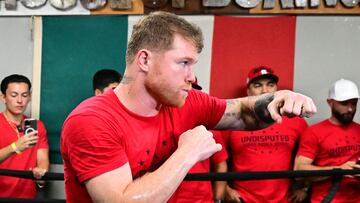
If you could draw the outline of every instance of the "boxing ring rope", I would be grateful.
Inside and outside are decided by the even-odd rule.
[[[212,173],[197,173],[187,174],[184,180],[187,181],[214,181],[253,180],[276,179],[284,179],[293,178],[308,177],[329,176],[333,176],[339,181],[341,180],[341,176],[346,175],[353,175],[360,174],[360,169],[351,169],[346,170],[340,169],[334,169],[330,170],[310,170],[288,171],[265,171],[243,172]],[[65,203],[65,200],[49,199],[27,199],[5,198],[0,198],[0,202],[29,203]],[[5,169],[0,169],[0,175],[16,177],[35,180],[32,171],[9,170]],[[57,173],[47,172],[42,178],[41,180],[47,180],[64,181],[64,173]],[[331,199],[326,201],[327,202],[331,202]]]
[[[15,177],[27,179],[34,179],[32,171],[15,170],[1,169],[0,170],[0,175],[6,176],[10,176]],[[44,176],[39,180],[58,180],[63,181],[64,179],[64,174],[62,173],[56,173],[48,172],[44,174]]]
[[[7,203],[66,203],[66,200],[49,199],[28,199],[12,198],[0,198],[0,202]]]
[[[280,179],[295,178],[304,177],[327,176],[334,176],[351,175],[360,174],[360,169],[342,170],[344,169],[334,169],[330,170],[310,170],[288,171],[267,171],[245,172],[238,172],[216,173],[200,173],[188,174],[185,178],[185,180],[202,180],[221,181],[244,180],[252,180],[275,179]]]

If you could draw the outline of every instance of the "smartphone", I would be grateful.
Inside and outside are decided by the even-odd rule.
[[[32,132],[37,130],[37,120],[33,118],[27,118],[25,119],[24,120],[24,130],[25,134],[28,134]]]

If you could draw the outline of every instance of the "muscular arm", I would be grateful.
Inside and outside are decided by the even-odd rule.
[[[267,94],[260,97],[256,96],[252,97],[247,97],[227,100],[226,108],[223,116],[218,124],[217,123],[216,129],[243,129],[252,130],[264,128],[272,124],[273,120],[270,115],[267,109],[267,105],[273,100],[273,94]],[[267,120],[263,121],[258,118],[267,118]],[[259,117],[255,112],[262,113]]]
[[[98,203],[103,202],[115,203],[116,202],[125,202],[123,203],[132,202],[166,202],[171,195],[176,189],[186,175],[192,164],[187,163],[185,152],[181,152],[177,151],[157,170],[133,181],[130,167],[128,163],[117,169],[96,177],[86,182],[86,187],[94,202]]]
[[[308,117],[316,112],[316,108],[313,102],[309,97],[287,90],[283,90],[273,93],[263,94],[258,96],[254,96],[234,99],[227,100],[227,103],[225,111],[221,119],[214,129],[238,129],[255,130],[267,127],[275,122],[281,123],[281,116],[304,116]]]
[[[295,161],[294,170],[331,170],[336,168],[345,169],[353,169],[355,164],[355,162],[351,161],[347,162],[342,165],[338,166],[317,166],[313,164],[313,161],[315,160],[300,155],[295,158]],[[330,178],[328,177],[312,177],[308,180],[312,182],[318,181],[320,181]]]
[[[205,159],[217,151],[221,150],[221,145],[215,143],[215,141],[211,138],[212,134],[206,131],[205,127],[202,126],[200,130],[204,132],[199,132],[199,131],[180,136],[179,145],[178,149],[166,160],[164,164],[155,171],[147,174],[135,180],[132,179],[132,175],[129,163],[127,163],[119,168],[97,176],[85,182],[85,185],[94,203],[98,203],[102,202],[111,203],[119,202],[124,203],[137,203],[148,202],[155,203],[166,202],[177,188],[192,166],[197,162]]]

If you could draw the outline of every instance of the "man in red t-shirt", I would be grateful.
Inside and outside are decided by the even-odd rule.
[[[259,129],[281,121],[284,114],[292,116],[307,116],[316,112],[316,107],[311,99],[303,95],[289,91],[282,91],[257,97],[226,100],[216,98],[190,87],[195,80],[193,69],[203,46],[203,37],[199,28],[174,14],[160,11],[144,16],[133,28],[126,55],[126,68],[122,81],[114,90],[86,100],[73,110],[64,123],[61,138],[61,151],[64,163],[66,197],[68,203],[91,202],[166,202],[175,191],[194,164],[208,158],[213,154],[221,150],[221,145],[215,142],[212,133],[206,129]]]
[[[302,118],[297,117],[293,118],[284,117],[281,124],[275,124],[267,128],[255,131],[233,131],[229,134],[227,143],[229,148],[229,154],[231,154],[231,161],[232,171],[240,172],[245,171],[281,171],[292,170],[296,147],[301,134],[307,127],[306,121]],[[299,188],[291,193],[290,188],[291,181],[288,179],[276,179],[272,180],[250,181],[232,181],[231,187],[227,187],[227,199],[236,202],[244,201],[248,203],[265,202],[281,203],[296,202],[300,202],[306,198],[306,193]],[[249,73],[247,79],[247,92],[248,96],[255,96],[263,94],[270,93],[277,91],[279,78],[271,68],[264,66],[260,66],[252,69]]]
[[[359,98],[359,93],[356,84],[350,80],[340,79],[334,83],[330,88],[327,102],[331,110],[331,117],[308,128],[302,135],[298,153],[295,162],[295,170],[329,170],[337,168],[342,169],[351,169],[360,168],[356,161],[360,159],[360,125],[354,122],[353,118],[356,112],[357,102]],[[360,202],[360,177],[348,176],[343,176],[339,188],[331,202],[333,203],[348,202],[355,203]],[[312,183],[311,202],[315,203],[322,202],[328,193],[333,181],[331,177],[308,178]]]
[[[49,168],[48,144],[45,126],[41,121],[37,120],[37,130],[28,133],[24,132],[24,119],[28,118],[23,114],[31,98],[31,83],[25,76],[14,74],[4,78],[1,83],[1,98],[5,105],[5,111],[0,114],[0,168],[4,169],[19,170],[32,170],[34,177],[40,179]],[[33,180],[7,176],[0,176],[0,197],[25,198],[34,198],[36,195],[36,184]],[[43,187],[44,183],[43,181],[37,181],[38,187]]]

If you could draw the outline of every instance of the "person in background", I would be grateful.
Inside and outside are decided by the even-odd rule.
[[[110,69],[101,69],[94,74],[93,79],[93,87],[94,93],[96,96],[103,93],[107,90],[110,89],[114,89],[120,82],[122,78],[122,75],[118,72],[114,70]]]
[[[352,120],[356,112],[359,95],[357,85],[352,81],[344,79],[340,79],[333,83],[329,90],[327,102],[331,110],[331,117],[311,126],[302,135],[300,144],[295,161],[295,170],[320,170],[343,169],[359,169],[360,165],[356,163],[360,157],[360,125]],[[360,202],[360,178],[352,176],[343,176],[335,196],[331,195],[332,203],[344,202],[355,203]],[[311,181],[311,203],[322,202],[327,195],[329,192],[333,182],[332,177],[314,177],[306,179]]]
[[[247,171],[283,171],[292,170],[297,146],[301,134],[307,127],[306,121],[302,118],[297,117],[291,118],[283,117],[282,123],[273,125],[265,129],[254,131],[232,131],[228,136],[228,146],[231,157],[230,163],[232,171],[238,172]],[[233,181],[226,191],[226,200],[234,202],[261,202],[276,203],[299,202],[303,201],[306,197],[306,192],[298,188],[291,191],[291,180],[287,179],[275,179],[271,180],[251,181]],[[277,91],[279,78],[271,68],[264,66],[260,66],[252,69],[248,74],[246,83],[248,96],[256,96],[268,93],[273,93]]]
[[[24,113],[31,99],[31,84],[28,78],[22,75],[14,74],[4,78],[1,83],[1,98],[5,105],[5,111],[0,114],[0,169],[21,170],[32,170],[33,174],[36,179],[40,179],[49,169],[49,149],[46,130],[44,124],[39,120],[37,120],[37,130],[27,133],[24,132],[24,119],[28,118]],[[36,198],[36,184],[40,187],[44,187],[44,181],[35,181],[28,179],[6,176],[0,176],[0,197],[23,198]]]
[[[214,181],[213,183],[210,181],[183,181],[179,186],[168,202],[169,203],[213,203],[220,200],[223,200],[226,186],[226,181]],[[208,159],[197,163],[190,169],[188,173],[204,173],[215,172],[219,173],[227,171],[227,166],[226,161],[228,157],[225,146],[223,141],[221,131],[211,131],[213,135],[215,142],[222,145],[222,149],[218,152],[213,155]],[[195,80],[192,84],[192,88],[198,90],[202,90],[202,87],[198,83],[196,76]]]
[[[206,159],[223,148],[216,143],[209,129],[221,130],[228,129],[260,129],[282,121],[282,115],[297,116],[310,116],[316,112],[316,107],[311,98],[295,92],[284,90],[258,97],[229,99],[218,99],[200,91],[193,90],[191,84],[196,80],[193,70],[203,46],[203,37],[200,29],[176,14],[159,11],[143,16],[133,27],[126,54],[126,66],[124,76],[120,84],[112,91],[108,91],[99,96],[92,97],[84,101],[73,110],[64,122],[60,144],[64,165],[66,199],[68,203],[89,202],[148,202],[155,203],[166,202],[175,191],[191,168],[198,162]]]

